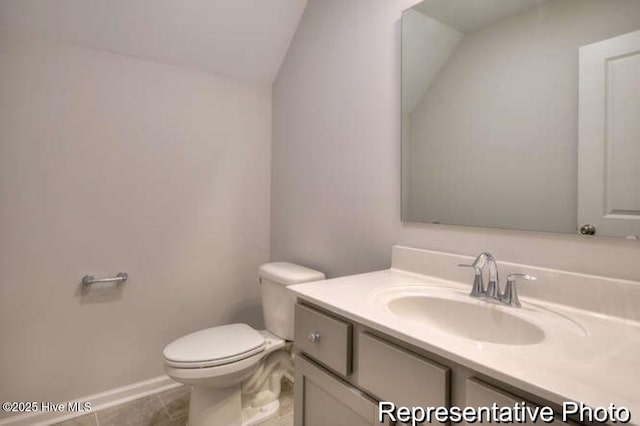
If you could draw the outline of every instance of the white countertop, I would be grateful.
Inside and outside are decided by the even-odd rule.
[[[558,404],[568,401],[582,402],[591,407],[608,407],[612,402],[616,407],[625,406],[631,411],[631,424],[640,425],[640,322],[521,296],[523,308],[504,307],[504,309],[525,309],[529,306],[548,309],[577,323],[579,332],[558,334],[551,328],[545,330],[545,339],[539,343],[526,345],[510,345],[480,342],[435,330],[427,326],[401,318],[375,302],[375,295],[387,288],[398,286],[442,286],[468,292],[470,284],[394,269],[381,271],[298,285],[289,287],[298,297],[328,309],[350,319],[506,383]]]

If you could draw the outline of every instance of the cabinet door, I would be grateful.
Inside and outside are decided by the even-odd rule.
[[[481,382],[476,379],[469,379],[466,383],[466,406],[471,407],[490,407],[495,403],[499,406],[513,407],[517,403],[522,404],[524,401],[528,407],[536,407],[537,405],[526,400],[489,385]],[[539,420],[535,423],[530,420],[518,424],[527,425],[544,425],[549,424]],[[555,420],[551,424],[571,424],[575,425],[575,423],[563,423],[560,418],[556,416]],[[498,422],[484,422],[490,424],[498,424]]]
[[[377,424],[377,403],[359,391],[303,357],[299,355],[296,359],[296,370],[294,408],[294,426],[369,426]]]

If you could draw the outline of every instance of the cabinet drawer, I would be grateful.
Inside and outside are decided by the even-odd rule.
[[[537,405],[529,401],[482,382],[473,378],[466,381],[465,402],[467,406],[476,407],[490,407],[495,403],[500,407],[512,407],[517,403],[525,402],[528,407],[536,407]],[[564,424],[577,425],[576,423],[570,422],[563,422],[560,416],[556,415],[554,420],[551,424]],[[526,422],[521,422],[520,424],[528,425],[541,424],[549,424],[539,420],[535,423],[528,419]],[[497,422],[485,421],[486,424],[497,424]]]
[[[352,354],[352,325],[348,323],[303,305],[297,304],[295,308],[295,328],[294,333],[295,345],[302,351],[326,366],[345,376],[351,374]]]
[[[433,406],[449,406],[450,398],[450,369],[428,360],[390,343],[384,341],[367,333],[361,333],[358,337],[358,383],[364,389],[370,392],[381,400],[392,402],[398,405],[411,407],[416,406],[424,407]]]
[[[296,373],[294,406],[295,426],[323,426],[327,425],[350,426],[369,426],[378,424],[377,419],[377,403],[361,392],[347,383],[343,382],[326,371],[307,360],[303,355],[296,358]]]

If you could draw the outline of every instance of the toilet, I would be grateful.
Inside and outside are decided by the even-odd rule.
[[[219,326],[197,331],[176,340],[166,346],[163,352],[164,367],[168,376],[177,381],[192,386],[189,410],[188,426],[247,426],[257,424],[276,414],[279,406],[280,383],[283,376],[293,370],[291,343],[293,339],[293,328],[295,297],[286,289],[289,285],[326,279],[324,274],[312,269],[286,262],[275,262],[262,265],[259,270],[265,330],[256,330],[248,325],[239,323]]]

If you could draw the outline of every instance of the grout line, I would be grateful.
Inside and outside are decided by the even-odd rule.
[[[174,420],[166,405],[161,397],[159,393],[157,393],[155,394],[160,401],[163,407],[169,418],[169,420]]]
[[[161,396],[161,393],[155,393],[154,395],[159,399],[164,409],[170,420],[179,420],[183,417],[178,418],[174,418],[169,411],[167,406]],[[277,412],[275,417],[270,420],[277,421],[282,419],[291,415],[293,410],[291,408],[290,412],[283,413]],[[98,417],[99,412],[104,410],[99,410],[91,414],[94,416],[96,422],[96,426],[100,426],[99,415]],[[287,399],[293,399],[293,395],[287,397]],[[122,404],[118,404],[121,406],[127,405],[127,402]]]

